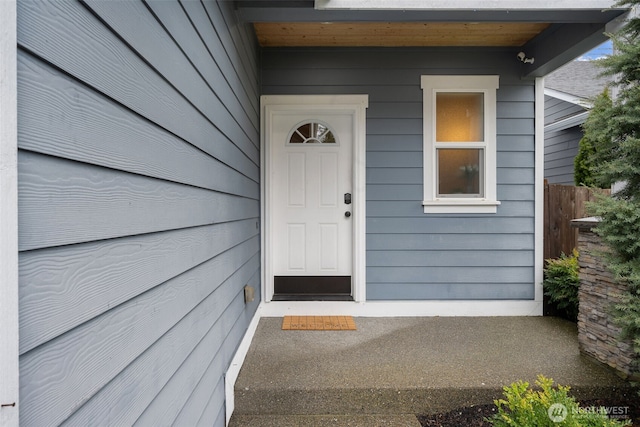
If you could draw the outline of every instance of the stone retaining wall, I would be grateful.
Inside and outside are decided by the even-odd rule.
[[[578,245],[581,287],[579,293],[578,338],[581,352],[613,368],[623,377],[636,379],[640,378],[640,372],[634,370],[633,363],[636,357],[629,342],[622,342],[618,339],[620,332],[620,328],[613,324],[609,311],[609,307],[618,302],[620,298],[626,291],[626,286],[617,283],[607,268],[602,254],[609,249],[591,229],[595,224],[592,220],[576,220],[573,225],[579,227]]]

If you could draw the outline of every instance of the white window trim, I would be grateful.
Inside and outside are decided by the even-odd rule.
[[[499,76],[495,75],[481,76],[459,76],[425,75],[421,77],[421,87],[423,91],[423,180],[424,194],[423,205],[425,213],[497,213],[497,206],[501,204],[497,199],[497,181],[496,177],[497,169],[496,151],[497,137],[496,116],[497,104],[496,91],[499,85]],[[435,93],[444,91],[463,91],[482,92],[484,96],[484,125],[485,133],[484,172],[484,198],[456,198],[452,197],[438,198],[436,188],[435,103]]]

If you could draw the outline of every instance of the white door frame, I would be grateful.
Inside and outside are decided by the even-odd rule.
[[[270,161],[270,137],[274,113],[290,112],[295,113],[304,112],[339,112],[352,115],[353,119],[353,198],[352,209],[353,231],[353,248],[352,289],[354,302],[364,302],[366,298],[366,255],[365,251],[366,223],[366,111],[368,105],[368,95],[267,95],[261,97],[261,222],[262,290],[262,302],[271,302],[274,293],[273,278],[273,231],[269,220],[272,201]]]

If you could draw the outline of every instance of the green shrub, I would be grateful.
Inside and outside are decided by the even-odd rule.
[[[540,375],[536,382],[539,390],[529,389],[529,383],[521,381],[516,382],[504,388],[504,399],[495,400],[498,412],[486,421],[497,427],[614,427],[630,425],[630,421],[626,420],[621,421],[609,419],[604,408],[581,408],[574,398],[568,395],[570,388],[566,386],[553,387],[553,380]]]
[[[578,252],[574,249],[572,254],[568,256],[563,253],[558,259],[550,259],[546,260],[546,266],[544,272],[543,286],[545,294],[550,297],[550,301],[559,309],[566,313],[566,317],[572,320],[577,320],[579,300],[578,299],[578,291],[580,286],[578,256]]]

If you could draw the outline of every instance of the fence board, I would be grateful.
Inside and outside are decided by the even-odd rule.
[[[545,179],[544,192],[544,259],[557,258],[563,253],[568,254],[577,246],[578,230],[571,227],[571,220],[588,216],[586,207],[588,202],[595,200],[596,192],[601,191],[606,194],[610,194],[610,190],[595,190],[590,188],[556,184],[549,184]]]

